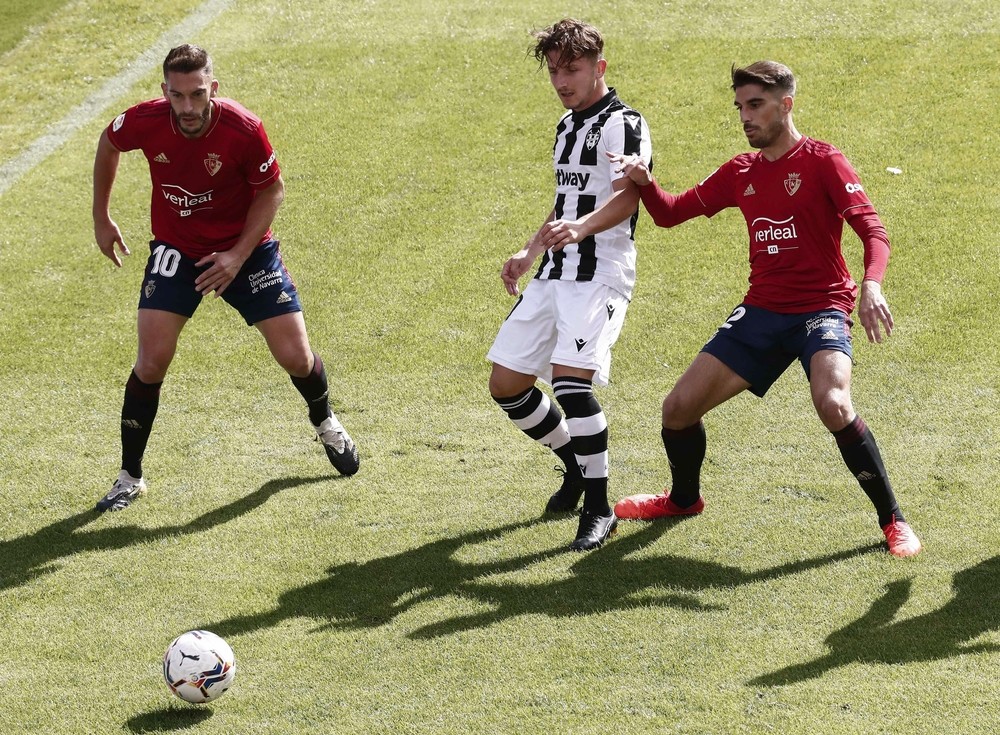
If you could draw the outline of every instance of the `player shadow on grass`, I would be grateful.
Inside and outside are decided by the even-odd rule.
[[[35,532],[6,541],[0,541],[0,591],[20,586],[46,574],[58,571],[58,560],[86,552],[115,550],[159,539],[202,532],[235,519],[261,506],[273,495],[287,489],[329,480],[329,475],[310,478],[294,477],[268,481],[253,493],[204,514],[185,524],[146,529],[134,526],[106,527],[85,531],[79,530],[100,517],[92,508],[51,524]],[[132,513],[142,512],[135,507],[123,512]]]
[[[652,543],[669,528],[691,519],[677,518],[660,520],[623,539],[611,542],[598,552],[585,555],[570,567],[573,576],[556,582],[538,585],[506,584],[502,582],[478,583],[463,586],[458,593],[493,608],[476,614],[458,617],[422,627],[412,632],[412,638],[432,638],[488,626],[517,616],[534,615],[565,617],[656,606],[668,606],[691,611],[719,610],[720,606],[700,601],[696,593],[716,589],[730,589],[789,576],[879,550],[880,545],[869,545],[751,572],[720,564],[671,555],[634,558],[629,555]]]
[[[892,620],[909,599],[912,580],[907,579],[887,584],[885,592],[861,618],[828,636],[825,642],[831,650],[827,655],[813,661],[791,666],[751,680],[750,684],[756,686],[778,686],[792,684],[819,677],[836,668],[856,663],[869,664],[899,664],[939,660],[969,653],[1000,651],[1000,645],[986,642],[972,643],[977,637],[1000,630],[1000,556],[996,556],[955,574],[952,585],[954,596],[940,608],[924,614],[897,621]]]
[[[456,594],[471,582],[481,577],[516,571],[565,551],[565,546],[506,558],[481,562],[463,562],[455,557],[462,548],[495,540],[538,523],[539,519],[529,519],[490,529],[483,529],[441,539],[395,554],[360,563],[352,561],[329,568],[323,580],[284,592],[278,599],[278,607],[270,611],[209,624],[205,627],[225,638],[273,626],[288,618],[303,617],[329,621],[320,628],[358,629],[376,627],[392,622],[395,618],[421,603]]]
[[[694,592],[764,581],[829,564],[881,548],[872,545],[750,573],[731,567],[670,556],[645,559],[625,558],[629,554],[656,541],[665,531],[684,520],[677,519],[648,524],[637,532],[577,558],[571,579],[535,585],[495,580],[497,576],[519,572],[542,560],[570,553],[563,544],[551,549],[487,562],[464,562],[456,557],[461,547],[492,541],[536,523],[535,519],[434,541],[414,549],[362,563],[349,562],[329,568],[327,578],[283,593],[276,608],[266,612],[205,624],[206,628],[226,638],[277,625],[288,618],[303,617],[325,622],[319,627],[347,629],[372,628],[387,624],[419,604],[453,595],[490,606],[490,611],[458,617],[416,629],[409,638],[431,638],[490,625],[521,615],[571,616],[653,605],[669,605],[691,610],[709,610],[717,608],[703,603],[693,594],[663,591],[666,587]]]

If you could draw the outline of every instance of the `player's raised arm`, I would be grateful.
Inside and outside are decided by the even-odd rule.
[[[93,198],[92,209],[95,239],[102,253],[118,267],[122,267],[122,262],[115,248],[116,242],[123,256],[131,254],[123,239],[120,229],[110,216],[110,198],[119,163],[120,153],[110,142],[105,131],[100,137],[95,157],[93,177]]]
[[[542,245],[546,248],[557,251],[570,244],[578,243],[585,238],[613,227],[634,214],[638,206],[639,196],[637,187],[627,178],[621,178],[612,183],[615,193],[596,210],[577,220],[552,220],[542,227],[539,233]]]

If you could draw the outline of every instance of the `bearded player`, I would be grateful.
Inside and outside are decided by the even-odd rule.
[[[95,157],[93,208],[95,238],[102,253],[121,268],[121,255],[131,254],[108,210],[121,152],[140,149],[148,161],[152,183],[151,226],[153,237],[138,306],[138,355],[125,387],[121,419],[122,466],[118,477],[96,507],[99,512],[123,510],[146,491],[142,460],[159,403],[160,389],[175,353],[181,331],[205,295],[213,292],[235,308],[249,325],[257,327],[272,354],[307,403],[309,417],[331,463],[341,474],[352,475],[360,468],[357,447],[329,406],[327,376],[321,358],[311,350],[296,288],[284,266],[271,225],[284,196],[284,186],[276,156],[259,119],[237,103],[217,96],[218,86],[209,55],[199,47],[186,44],[170,50],[163,63],[162,97],[138,104],[122,113],[102,132]]]

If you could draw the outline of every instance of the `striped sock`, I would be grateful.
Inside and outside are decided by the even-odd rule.
[[[571,440],[567,425],[557,406],[553,404],[544,392],[534,386],[526,391],[512,397],[492,397],[514,423],[519,428],[528,436],[540,444],[549,448],[561,459],[566,467],[567,476],[579,476],[579,470],[571,445]]]
[[[554,393],[565,414],[574,454],[584,479],[585,491],[583,509],[588,512],[606,515],[610,513],[608,501],[608,429],[605,415],[594,394],[591,380],[575,377],[560,377],[553,380]]]

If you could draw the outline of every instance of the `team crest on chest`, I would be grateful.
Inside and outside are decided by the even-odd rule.
[[[585,137],[585,144],[588,150],[594,149],[598,144],[601,138],[601,128],[596,127],[592,127]]]
[[[789,196],[793,196],[799,189],[802,184],[799,173],[789,173],[784,182],[784,186]]]
[[[220,154],[209,153],[207,158],[203,160],[206,169],[211,176],[215,176],[222,167],[222,163],[220,159]],[[786,182],[786,188],[787,186],[787,180]]]

